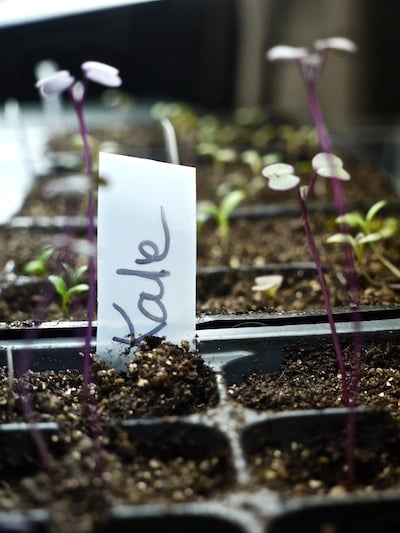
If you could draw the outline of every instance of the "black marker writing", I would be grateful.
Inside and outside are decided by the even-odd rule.
[[[117,269],[116,274],[143,277],[155,281],[158,287],[158,293],[154,294],[142,291],[139,296],[138,307],[142,314],[151,320],[157,322],[164,322],[167,318],[167,311],[162,301],[164,294],[164,287],[161,278],[171,275],[169,271],[162,270],[158,272],[154,272],[125,269]],[[157,316],[155,315],[145,308],[146,301],[153,301],[159,308],[162,316]]]
[[[141,241],[138,247],[139,252],[143,255],[143,258],[136,259],[134,263],[141,264],[147,264],[158,261],[161,261],[166,258],[169,251],[170,243],[170,235],[169,230],[166,219],[164,207],[160,206],[161,216],[161,220],[164,232],[164,240],[165,238],[164,249],[160,255],[158,246],[154,242],[149,240],[145,240]],[[146,251],[145,247],[150,247],[153,251],[153,255]]]
[[[141,314],[150,320],[158,324],[148,332],[136,339],[134,326],[130,317],[122,307],[113,302],[113,307],[119,312],[127,324],[129,332],[128,336],[130,339],[118,337],[113,337],[114,341],[119,342],[133,346],[139,343],[145,336],[154,335],[167,325],[168,312],[162,300],[165,291],[163,281],[164,277],[170,276],[170,272],[163,269],[156,271],[121,268],[116,270],[116,273],[120,275],[141,277],[155,282],[156,288],[154,292],[142,291],[139,296],[137,307]],[[161,220],[164,236],[164,244],[162,253],[155,242],[150,240],[144,240],[139,243],[138,250],[143,257],[135,259],[135,263],[141,265],[147,265],[164,260],[168,255],[170,244],[170,234],[165,214],[164,208],[160,206]],[[147,304],[158,309],[159,313],[155,314],[153,309],[149,309]]]

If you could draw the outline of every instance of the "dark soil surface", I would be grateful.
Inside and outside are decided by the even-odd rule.
[[[363,420],[360,416],[350,434],[346,429],[346,417],[339,423],[326,414],[315,420],[304,423],[302,418],[304,410],[337,408],[343,406],[341,378],[331,343],[312,347],[299,344],[288,346],[280,368],[275,373],[249,372],[241,382],[229,385],[228,393],[234,401],[261,412],[297,412],[298,419],[289,426],[285,420],[275,420],[273,426],[261,426],[258,432],[254,430],[246,439],[253,483],[276,490],[284,497],[306,497],[312,495],[328,495],[335,498],[345,497],[351,488],[353,492],[363,494],[400,488],[400,465],[398,452],[400,444],[400,400],[399,387],[400,379],[399,346],[389,341],[378,342],[369,340],[362,351],[360,370],[361,379],[354,405],[372,409],[372,413]],[[348,379],[354,377],[353,351],[347,348],[345,354]],[[349,462],[347,453],[351,446],[351,435],[355,435],[354,464]],[[350,463],[352,474],[348,476]]]
[[[147,417],[180,416],[203,411],[218,403],[218,392],[214,373],[199,355],[180,347],[163,342],[158,346],[152,348],[146,344],[135,352],[135,357],[127,367],[128,373],[119,373],[109,368],[101,361],[94,359],[92,366],[93,384],[90,391],[90,397],[95,403],[101,420],[105,421]],[[2,423],[25,420],[25,414],[22,399],[27,390],[32,400],[32,407],[40,422],[61,422],[63,418],[63,405],[69,410],[75,410],[75,415],[79,416],[83,394],[83,378],[80,370],[70,369],[64,372],[47,371],[46,373],[29,371],[25,379],[21,377],[14,382],[13,406],[12,413],[6,408],[0,414]],[[4,366],[2,370],[2,405],[6,406],[9,389],[7,371]],[[43,378],[47,384],[42,385]]]
[[[288,343],[283,360],[279,369],[275,372],[266,373],[249,371],[241,383],[232,383],[229,388],[230,398],[255,410],[273,412],[286,410],[319,409],[343,406],[342,382],[332,344],[327,342],[314,347]],[[364,342],[364,346],[361,353],[360,372],[361,377],[355,401],[355,405],[389,409],[394,417],[400,419],[400,350],[397,344],[387,340],[380,342],[369,339]],[[356,367],[353,360],[355,351],[346,345],[344,351],[345,363],[349,381],[358,375],[351,369]]]
[[[93,380],[85,396],[81,372],[77,370],[36,372],[29,371],[24,378],[14,378],[12,395],[10,391],[7,372],[4,367],[1,372],[1,424],[34,418],[37,422],[56,422],[59,429],[42,448],[47,453],[40,458],[29,447],[29,431],[24,437],[23,443],[9,449],[4,441],[0,464],[0,508],[4,510],[38,507],[49,509],[56,531],[93,531],[97,521],[102,522],[113,505],[158,502],[181,502],[205,499],[222,491],[232,482],[232,474],[226,447],[211,429],[191,427],[177,422],[171,425],[159,421],[152,425],[124,427],[120,424],[122,420],[155,417],[186,415],[204,411],[217,403],[218,395],[214,373],[197,354],[166,343],[155,347],[143,346],[128,369],[128,375],[119,374],[94,360],[92,366]],[[73,517],[73,523],[67,517]]]
[[[257,485],[264,486],[277,491],[285,498],[329,495],[333,498],[344,498],[348,493],[350,483],[354,494],[371,494],[375,491],[399,490],[400,486],[400,458],[398,452],[400,444],[400,429],[399,424],[383,413],[378,413],[370,419],[357,422],[355,432],[354,463],[352,467],[353,475],[350,482],[347,468],[345,423],[330,425],[314,423],[313,430],[304,430],[304,434],[282,439],[271,437],[248,457],[252,473],[252,482]]]

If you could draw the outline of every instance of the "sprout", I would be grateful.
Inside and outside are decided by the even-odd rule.
[[[343,355],[336,327],[332,305],[321,259],[311,228],[307,203],[308,194],[312,182],[316,180],[317,171],[330,165],[337,171],[341,169],[342,162],[339,158],[330,154],[321,153],[316,156],[313,161],[314,170],[307,186],[299,186],[300,178],[294,174],[294,166],[283,163],[272,164],[263,169],[262,173],[269,181],[269,188],[281,191],[296,188],[305,234],[317,271],[318,278],[326,309],[337,360],[342,380],[342,392],[344,405],[348,407],[351,397],[351,392],[348,385],[346,369],[345,370]]]
[[[331,52],[348,53],[352,53],[356,52],[357,48],[354,42],[349,39],[342,37],[330,37],[332,38],[319,39],[314,42],[314,51],[310,51],[304,47],[297,47],[286,45],[277,45],[269,49],[266,54],[266,58],[270,61],[285,60],[295,60],[300,62],[305,67],[311,67],[311,69],[319,70],[323,64],[327,53]]]
[[[48,273],[48,263],[54,252],[54,248],[51,247],[46,249],[38,254],[35,258],[25,263],[22,269],[23,273],[27,275],[33,275],[42,276]]]
[[[251,287],[253,291],[258,291],[262,292],[266,295],[268,299],[274,299],[278,290],[281,286],[283,281],[283,276],[278,274],[274,275],[269,275],[259,276],[255,278],[255,285]]]
[[[268,179],[269,181],[268,185],[272,190],[281,191],[289,190],[299,185],[300,179],[298,176],[294,175],[294,166],[284,163],[276,163],[271,165],[266,166],[262,171],[262,175]]]
[[[60,276],[54,275],[49,275],[48,278],[50,282],[54,287],[56,291],[59,295],[61,300],[61,309],[64,314],[68,312],[72,300],[75,295],[89,291],[89,285],[85,283],[81,283],[80,280],[83,275],[87,270],[86,264],[75,269],[67,263],[62,263],[62,266],[66,274],[66,279]]]
[[[372,205],[364,216],[360,213],[356,211],[347,213],[336,218],[336,223],[348,226],[356,231],[355,236],[347,232],[342,232],[331,235],[327,240],[328,244],[341,243],[347,243],[352,247],[355,257],[361,269],[364,262],[364,254],[365,246],[369,245],[375,255],[379,260],[395,277],[400,278],[400,269],[393,264],[390,260],[385,257],[378,247],[376,243],[390,238],[398,232],[399,228],[397,220],[393,217],[389,217],[382,219],[377,219],[378,212],[386,205],[386,201],[382,200]],[[365,271],[364,276],[368,277]]]
[[[225,254],[229,246],[229,219],[232,212],[246,197],[246,193],[241,190],[232,190],[225,195],[218,206],[210,201],[203,201],[198,203],[197,208],[197,224],[198,230],[210,217],[216,222],[219,234],[221,248]]]

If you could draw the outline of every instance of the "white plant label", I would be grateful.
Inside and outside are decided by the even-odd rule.
[[[106,184],[99,186],[98,203],[98,286],[97,354],[117,369],[123,370],[137,347],[146,336],[166,337],[166,340],[178,344],[183,340],[193,342],[195,335],[196,267],[196,197],[195,168],[107,153],[100,153],[99,164],[99,174]]]

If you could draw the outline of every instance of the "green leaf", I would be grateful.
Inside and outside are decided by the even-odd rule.
[[[64,280],[59,276],[54,275],[50,275],[49,274],[48,279],[52,284],[59,295],[64,296],[67,292],[67,286]]]
[[[227,194],[222,200],[220,206],[220,212],[224,214],[225,216],[230,214],[245,197],[246,195],[244,191],[240,190],[235,190]]]
[[[81,265],[81,266],[77,268],[75,272],[75,276],[74,276],[76,281],[80,279],[82,276],[87,270],[87,265]]]
[[[200,222],[204,222],[211,217],[212,218],[217,219],[219,215],[219,210],[217,206],[211,202],[209,201],[202,201],[204,202],[199,202],[197,205],[197,220]]]
[[[67,263],[63,262],[62,265],[67,275],[68,281],[68,285],[73,285],[75,282],[75,272],[72,266]]]
[[[367,235],[363,235],[358,238],[357,241],[362,244],[368,244],[366,243],[376,242],[382,239],[382,235],[379,233],[371,233]]]
[[[389,238],[398,232],[398,222],[394,217],[391,217],[384,220],[382,228],[378,231],[384,239]]]
[[[76,285],[68,289],[68,294],[71,296],[75,294],[87,292],[89,289],[89,285],[85,283],[81,283],[81,284]]]
[[[387,204],[387,202],[383,200],[377,202],[373,205],[371,207],[368,211],[366,215],[365,220],[370,221],[374,218],[377,213]]]
[[[24,274],[31,275],[37,275],[41,276],[47,273],[47,263],[54,252],[54,248],[48,248],[41,253],[34,259],[28,262],[24,265],[22,270]]]
[[[335,243],[346,243],[350,244],[353,248],[356,248],[357,244],[357,242],[353,236],[348,234],[338,233],[329,237],[326,241],[326,242],[330,244]]]
[[[364,229],[365,223],[365,221],[361,214],[357,212],[351,212],[353,213],[348,213],[340,216],[336,218],[336,222],[339,224],[346,224],[351,227]]]
[[[27,275],[36,275],[41,276],[45,274],[47,270],[46,265],[39,259],[35,259],[26,263],[23,267],[22,272]]]

